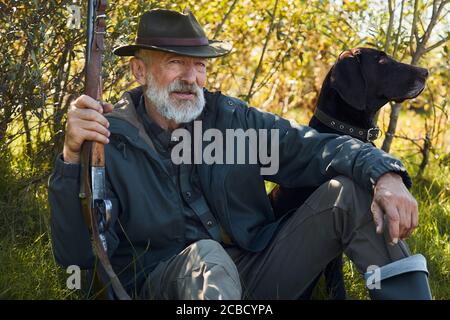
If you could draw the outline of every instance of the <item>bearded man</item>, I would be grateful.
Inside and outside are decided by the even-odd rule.
[[[58,158],[49,183],[49,198],[52,214],[52,236],[55,259],[63,266],[74,265],[91,270],[95,263],[87,229],[84,224],[78,196],[81,146],[84,141],[91,140],[105,144],[108,196],[113,206],[111,223],[106,235],[112,265],[129,293],[135,298],[158,299],[298,299],[331,260],[344,252],[355,264],[361,274],[378,265],[379,276],[371,293],[372,297],[387,298],[430,298],[427,280],[416,276],[418,272],[426,272],[425,261],[422,255],[411,256],[404,241],[418,225],[417,203],[408,191],[411,181],[400,161],[369,144],[344,136],[321,134],[306,126],[293,126],[290,122],[275,115],[249,107],[241,100],[205,89],[208,59],[226,55],[231,47],[223,42],[209,41],[192,13],[184,14],[169,10],[156,9],[142,14],[135,44],[117,48],[114,53],[120,56],[134,56],[130,61],[131,71],[140,86],[124,94],[124,98],[115,105],[103,105],[84,95],[75,100],[68,115],[63,153]],[[267,139],[267,145],[276,144],[279,155],[279,168],[275,174],[261,174],[262,163],[174,163],[171,154],[179,139],[171,133],[182,128],[193,134],[193,121],[200,121],[204,130],[215,129],[224,134],[230,129],[247,130],[276,130],[278,139]],[[300,208],[282,217],[275,217],[265,190],[265,179],[289,187],[318,186],[317,190]],[[224,154],[236,151],[225,147]]]

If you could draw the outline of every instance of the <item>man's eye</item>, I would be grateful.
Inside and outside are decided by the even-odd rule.
[[[170,63],[179,64],[181,63],[181,60],[171,60]]]
[[[202,67],[206,67],[206,64],[202,62],[197,62],[197,65]]]

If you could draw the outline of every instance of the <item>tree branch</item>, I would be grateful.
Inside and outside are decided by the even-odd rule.
[[[267,50],[268,43],[270,39],[270,36],[274,29],[275,24],[276,12],[279,0],[276,0],[271,17],[271,22],[265,41],[258,65],[253,78],[252,82],[245,100],[248,101],[254,93],[253,92],[253,88],[256,82],[256,80],[261,70],[262,64],[266,50]]]
[[[449,4],[449,0],[443,0],[439,5],[437,9],[436,8],[438,0],[434,0],[433,3],[433,11],[432,16],[424,34],[422,43],[424,47],[427,41],[428,41],[432,31],[435,26],[440,15],[444,7],[448,2]]]
[[[227,20],[231,13],[234,9],[235,5],[236,5],[238,0],[234,0],[234,1],[231,5],[228,11],[225,15],[220,23],[217,27],[213,36],[213,39],[217,39],[216,38],[221,31],[224,24],[226,20]]]
[[[403,18],[404,10],[404,6],[405,0],[402,0],[401,4],[401,8],[400,12],[398,28],[396,33],[395,40],[395,44],[394,49],[392,55],[395,59],[399,44],[399,38],[401,31]]]
[[[409,45],[410,43],[410,53],[412,57],[414,53],[413,45],[414,41],[414,37],[416,39],[416,43],[418,43],[417,27],[418,11],[418,0],[416,0],[414,1],[413,20],[411,26],[411,31]]]
[[[440,40],[439,41],[425,49],[425,52],[423,53],[427,53],[440,46],[449,40],[445,38]]]
[[[386,52],[388,52],[391,40],[391,36],[394,20],[395,7],[394,8],[393,5],[393,0],[388,0],[388,1],[389,20],[386,32],[386,40],[384,50]],[[395,5],[395,3],[394,2],[394,7]]]

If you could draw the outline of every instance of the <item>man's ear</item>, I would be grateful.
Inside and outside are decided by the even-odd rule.
[[[331,72],[331,87],[335,89],[343,100],[357,110],[365,110],[367,102],[366,100],[367,90],[367,84],[362,72],[360,63],[357,57],[352,55],[341,56],[335,64]]]
[[[140,59],[133,57],[130,61],[130,68],[137,82],[141,85],[146,85],[146,66],[144,62]]]

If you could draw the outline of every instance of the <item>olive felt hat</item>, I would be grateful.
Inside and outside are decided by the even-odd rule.
[[[135,44],[121,46],[114,49],[113,53],[119,56],[133,56],[138,49],[143,49],[156,50],[175,53],[194,57],[211,58],[225,55],[231,51],[231,45],[225,42],[208,40],[203,29],[195,17],[191,12],[185,13],[181,13],[176,11],[163,9],[154,9],[144,13],[141,17],[140,20]]]

